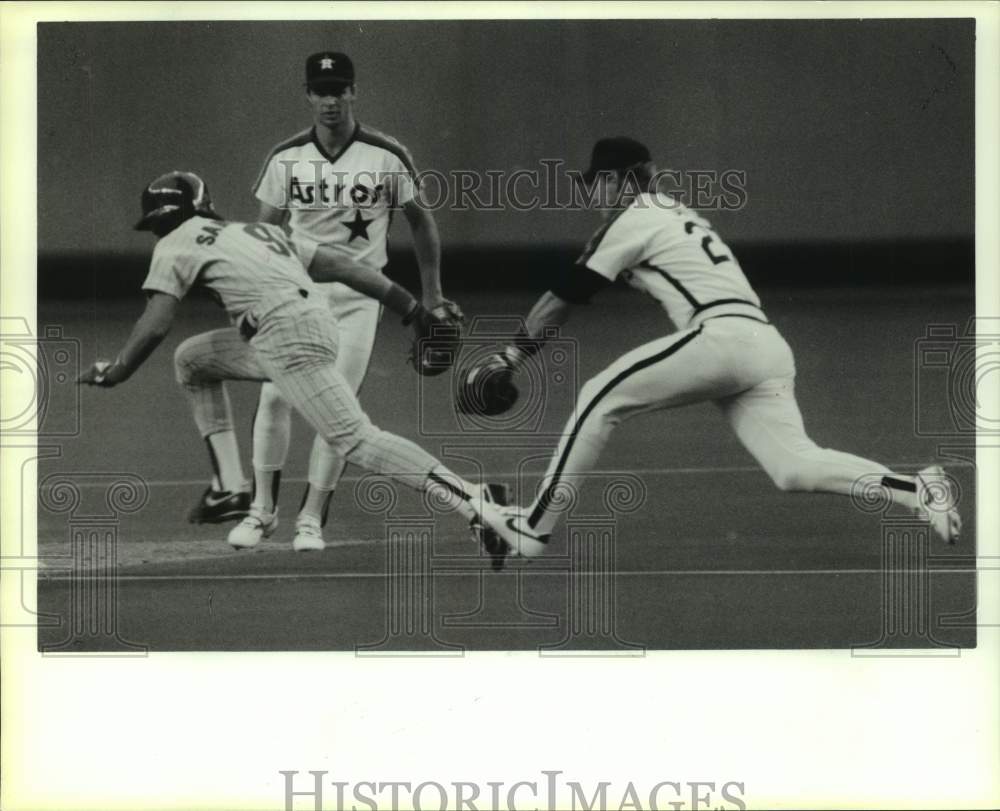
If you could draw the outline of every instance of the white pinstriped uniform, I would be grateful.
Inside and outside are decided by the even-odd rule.
[[[246,224],[193,217],[158,241],[143,289],[182,297],[196,284],[207,287],[220,301],[235,326],[205,333],[187,340],[209,351],[192,355],[181,344],[174,359],[179,381],[192,400],[199,428],[206,437],[229,418],[225,379],[273,381],[283,396],[334,449],[362,466],[418,487],[438,462],[415,444],[377,429],[363,412],[352,389],[336,368],[337,346],[336,325],[303,264],[311,261],[317,243],[302,239],[293,247],[280,227],[258,223]]]
[[[642,194],[613,216],[595,233],[577,264],[612,281],[621,276],[633,287],[657,299],[678,331],[628,352],[583,386],[529,516],[529,523],[544,533],[555,524],[560,485],[576,486],[576,477],[593,467],[617,424],[638,414],[705,401],[716,402],[747,449],[782,490],[814,490],[847,494],[861,476],[891,474],[886,467],[857,456],[818,447],[806,434],[794,393],[795,366],[792,352],[776,328],[769,323],[736,258],[705,219],[668,196],[652,192]]]
[[[414,199],[416,170],[407,150],[397,140],[359,123],[346,146],[335,156],[324,151],[312,127],[277,145],[269,154],[252,190],[258,200],[288,212],[292,243],[317,241],[350,261],[380,273],[387,260],[387,236],[393,209]],[[319,283],[320,295],[333,314],[338,336],[337,369],[356,394],[360,391],[369,366],[381,312],[379,302],[339,283]],[[268,383],[264,383],[255,423],[254,469],[278,471],[285,465],[290,437],[290,403],[286,403]],[[317,434],[311,451],[309,480],[324,490],[332,489],[344,469],[344,459]],[[206,425],[210,433],[233,430],[228,403],[220,392],[206,392],[206,397],[218,396],[219,400],[195,404],[195,418],[205,436]],[[180,346],[176,364],[189,368],[212,367],[217,346],[205,336],[196,336]]]

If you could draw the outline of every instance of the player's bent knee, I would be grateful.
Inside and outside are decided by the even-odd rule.
[[[178,346],[174,354],[174,368],[176,381],[184,387],[196,382],[199,370],[197,361],[198,355],[193,350],[192,339],[188,339]]]
[[[578,396],[577,401],[579,409],[585,408],[590,404],[595,401],[605,385],[601,375],[589,380],[581,387]]]
[[[327,441],[331,449],[343,457],[346,461],[371,471],[380,471],[383,467],[382,438],[385,433],[367,421],[358,425],[356,430]]]
[[[266,418],[270,416],[280,418],[291,414],[291,407],[282,396],[278,388],[272,384],[266,383],[262,385],[258,402],[257,415],[257,419]]]
[[[206,334],[198,334],[190,337],[181,342],[174,351],[173,360],[176,381],[184,387],[196,387],[222,379],[216,362],[217,354]]]
[[[774,483],[780,490],[788,492],[810,492],[816,490],[820,479],[819,471],[815,470],[811,464],[787,464],[767,471]]]
[[[182,378],[186,377],[189,366],[189,359],[191,338],[188,338],[179,344],[174,351],[173,360],[175,375],[178,382],[183,382]]]

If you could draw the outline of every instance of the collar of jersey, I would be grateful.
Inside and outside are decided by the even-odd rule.
[[[354,130],[349,138],[336,154],[332,154],[326,151],[317,137],[315,124],[310,131],[310,137],[312,142],[320,153],[332,164],[336,162],[347,150],[353,144],[357,137],[361,127],[361,123],[356,121]]]

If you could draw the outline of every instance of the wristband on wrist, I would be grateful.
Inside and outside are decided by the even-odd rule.
[[[387,308],[396,313],[403,316],[403,323],[408,324],[413,321],[420,306],[411,294],[397,284],[393,283],[384,298],[383,303]]]

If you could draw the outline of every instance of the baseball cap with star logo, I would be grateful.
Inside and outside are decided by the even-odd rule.
[[[350,58],[344,53],[328,51],[311,54],[306,61],[306,84],[309,89],[318,89],[322,87],[345,87],[354,83],[355,79],[354,67]]]

